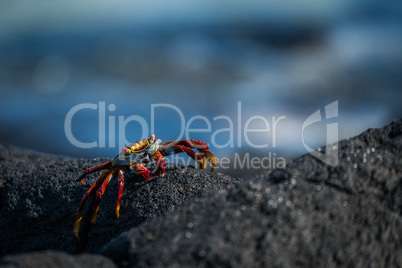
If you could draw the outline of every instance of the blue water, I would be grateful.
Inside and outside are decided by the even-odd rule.
[[[168,104],[180,110],[186,126],[196,115],[204,118],[192,121],[190,128],[206,129],[210,123],[212,128],[206,132],[192,132],[190,138],[207,141],[218,158],[233,156],[235,152],[252,152],[258,155],[268,155],[269,151],[288,158],[308,152],[302,141],[302,125],[309,116],[320,108],[325,119],[324,106],[338,100],[338,116],[315,124],[305,129],[304,141],[311,149],[326,144],[327,124],[338,123],[338,139],[356,135],[370,127],[380,127],[401,116],[402,56],[402,22],[399,8],[376,1],[370,1],[372,9],[354,9],[362,4],[358,0],[353,4],[341,1],[328,6],[316,6],[312,9],[275,6],[277,13],[265,12],[256,5],[247,7],[247,13],[242,12],[245,6],[239,4],[233,5],[233,12],[210,12],[215,6],[199,4],[200,11],[185,5],[171,7],[173,14],[158,8],[157,14],[165,14],[167,18],[158,20],[156,15],[146,13],[135,19],[126,12],[114,13],[102,21],[97,13],[106,6],[100,6],[89,19],[84,16],[89,10],[77,14],[79,23],[64,24],[66,17],[44,17],[43,21],[51,21],[47,26],[31,23],[37,19],[34,11],[22,14],[18,9],[12,9],[4,19],[13,22],[19,19],[23,28],[10,27],[0,35],[0,141],[5,144],[12,144],[45,152],[80,157],[111,157],[119,152],[122,136],[132,142],[151,134],[151,106],[158,104]],[[155,109],[154,133],[164,141],[186,138],[180,135],[183,126],[178,112],[167,107]],[[74,115],[71,126],[74,137],[81,142],[98,142],[94,148],[77,148],[68,140],[65,130],[66,115],[74,107],[86,103],[98,105],[96,110],[82,109]],[[271,131],[245,134],[246,121],[254,116],[258,118],[250,123],[249,128],[266,128],[266,122]],[[119,117],[125,120],[132,115],[143,119],[147,126],[143,128],[137,119],[119,130]],[[105,103],[105,127],[99,132],[99,106]],[[278,123],[275,135],[273,130],[274,120],[282,116],[286,118]],[[267,145],[260,149],[249,144]],[[51,13],[41,4],[38,9]],[[213,144],[213,133],[222,130],[214,136],[217,146]],[[65,11],[74,13],[76,9],[71,7]],[[233,122],[232,131],[222,131],[232,126],[229,121]],[[108,109],[109,105],[115,105],[113,112]],[[115,120],[115,128],[111,128],[111,121]],[[273,7],[264,3],[263,8]],[[219,116],[227,118],[213,120]]]

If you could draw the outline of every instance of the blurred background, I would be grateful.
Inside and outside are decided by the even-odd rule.
[[[212,133],[229,126],[227,120],[213,120],[218,116],[228,116],[233,122],[233,138],[229,132],[215,134],[217,144],[224,145],[233,139],[233,146],[212,146],[211,151],[219,158],[226,157],[233,159],[236,153],[290,159],[307,152],[302,143],[302,125],[309,116],[329,103],[339,101],[339,116],[328,121],[324,120],[305,129],[305,143],[313,149],[326,144],[326,124],[337,122],[339,127],[339,139],[356,135],[369,128],[383,126],[402,116],[402,5],[396,1],[368,0],[351,0],[213,1],[47,1],[43,0],[31,1],[2,0],[0,6],[0,143],[11,144],[48,153],[87,158],[100,157],[112,157],[118,153],[118,117],[140,116],[151,126],[151,105],[161,103],[173,105],[183,113],[186,124],[194,116],[203,116],[211,122],[211,132],[192,133],[190,138],[205,140],[210,146]],[[67,113],[76,105],[90,103],[98,105],[98,110],[82,109],[74,115],[71,126],[74,137],[81,142],[99,142],[99,102],[105,102],[106,130],[102,135],[106,142],[104,147],[78,148],[67,139],[64,124]],[[181,119],[174,109],[160,108],[155,110],[155,135],[164,141],[175,140],[180,135]],[[254,115],[265,117],[272,127],[272,117],[286,116],[278,124],[275,137],[271,133],[249,133],[249,140],[255,144],[268,144],[267,148],[255,149],[245,142],[243,129],[246,121]],[[133,142],[142,138],[143,128],[138,122],[132,121],[125,126],[125,138]],[[194,119],[190,128],[206,128],[206,122]],[[265,124],[260,120],[254,120],[248,128],[262,128]],[[239,101],[241,106],[241,123],[239,124]],[[109,139],[114,139],[116,146],[110,146]],[[110,122],[109,117],[115,118],[115,127]],[[115,109],[107,109],[111,103]]]

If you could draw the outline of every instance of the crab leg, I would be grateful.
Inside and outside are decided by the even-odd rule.
[[[119,217],[119,213],[121,201],[122,196],[124,188],[125,181],[124,178],[124,173],[121,169],[119,172],[118,189],[118,196],[116,206],[116,215],[118,219]]]
[[[165,142],[163,145],[163,147],[168,148],[172,146],[179,145],[180,145],[201,151],[208,150],[209,148],[209,147],[205,142],[201,141],[197,141],[193,139],[189,139],[191,140],[185,140],[173,141]]]
[[[92,167],[85,170],[82,174],[76,181],[81,183],[84,184],[83,179],[88,175],[94,172],[106,169],[109,169],[111,167],[112,163],[111,161],[100,164],[100,165]]]
[[[202,165],[202,157],[195,152],[191,149],[185,146],[181,145],[172,145],[174,146],[170,146],[162,151],[162,155],[166,155],[164,156],[180,153],[185,152],[193,159]]]
[[[203,158],[204,160],[206,159],[211,163],[212,169],[211,167],[211,172],[213,172],[217,164],[217,160],[213,154],[208,150],[206,150],[199,153],[203,156]],[[204,161],[205,165],[204,163],[204,168],[206,164],[206,161]]]
[[[95,201],[93,211],[91,217],[91,224],[96,224],[96,218],[100,203],[101,198],[105,191],[110,181],[116,174],[116,172],[110,172],[107,176],[105,180],[103,182],[101,187],[99,187]]]
[[[154,158],[156,162],[156,168],[155,173],[159,176],[164,176],[166,168],[166,163],[163,156],[160,152],[157,152],[154,157]]]
[[[190,148],[194,148],[203,147],[200,145],[202,144],[198,145],[195,143],[193,143],[193,141],[196,142],[195,140],[181,140],[177,141],[169,141],[164,143],[163,146],[163,147],[167,148],[172,147],[176,145],[182,145]]]
[[[186,152],[189,156],[200,164],[200,168],[202,169],[206,168],[207,160],[212,164],[211,172],[213,172],[216,166],[217,161],[213,154],[207,149],[209,149],[207,144],[201,141],[189,140],[183,140],[175,142],[167,142],[162,146],[166,147],[161,150],[163,155],[178,154],[176,153]],[[195,148],[201,153],[198,154],[189,148]]]
[[[198,141],[191,139],[189,140],[190,144],[194,144],[194,148],[195,148],[199,151],[201,156],[202,156],[205,163],[204,164],[204,168],[206,164],[205,159],[210,162],[212,166],[211,171],[212,172],[213,172],[216,166],[217,162],[217,160],[213,154],[209,151],[209,147],[206,143],[202,141]]]
[[[191,149],[185,146],[181,146],[183,151],[187,153],[187,155],[191,157],[194,160],[199,163],[201,169],[204,169],[206,166],[206,160],[205,162],[202,156],[201,156]]]
[[[79,231],[80,223],[82,219],[82,213],[86,202],[90,196],[92,196],[99,187],[104,181],[106,178],[108,174],[110,174],[109,170],[105,170],[102,174],[93,185],[92,185],[88,191],[84,193],[82,200],[77,210],[76,215],[74,220],[74,224],[73,231],[75,236],[77,240],[81,240],[79,238]]]

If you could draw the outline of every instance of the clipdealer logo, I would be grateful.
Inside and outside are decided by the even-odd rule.
[[[129,123],[134,122],[139,124],[142,132],[140,137],[144,138],[155,133],[156,110],[160,108],[164,112],[168,110],[175,112],[178,116],[172,120],[179,122],[181,126],[177,130],[178,135],[175,140],[190,139],[192,133],[211,133],[210,140],[213,147],[218,148],[236,147],[241,148],[244,143],[250,147],[257,149],[272,147],[277,147],[277,137],[278,125],[281,121],[286,119],[287,116],[271,117],[271,121],[266,117],[259,115],[252,116],[246,120],[242,114],[242,109],[241,102],[238,102],[237,109],[237,117],[234,121],[229,116],[223,115],[216,116],[211,120],[204,116],[200,115],[193,116],[187,120],[184,114],[178,107],[171,104],[151,104],[150,119],[149,121],[138,115],[132,115],[127,117],[112,115],[106,116],[107,111],[112,112],[116,111],[116,105],[110,104],[106,107],[106,102],[99,102],[99,104],[87,103],[78,104],[71,109],[67,114],[64,123],[64,128],[66,136],[70,143],[79,148],[88,149],[97,147],[102,148],[106,148],[106,133],[109,135],[108,148],[116,148],[116,139],[118,142],[118,149],[130,143],[126,138],[126,128]],[[88,109],[98,111],[98,120],[99,124],[98,135],[98,140],[90,142],[83,142],[79,140],[73,135],[72,126],[72,122],[75,115],[80,112]],[[265,133],[267,138],[259,141],[259,143],[251,137],[253,133]],[[227,136],[227,142],[223,144],[218,143],[217,138],[218,135]],[[194,128],[192,124],[196,121],[201,122],[207,127],[203,128]],[[228,125],[227,127],[213,128],[213,124],[218,121],[222,124]],[[116,137],[116,118],[117,122],[118,137]],[[256,122],[259,128],[252,127]]]
[[[106,106],[106,102],[102,101],[97,104],[91,103],[84,103],[76,105],[67,113],[64,124],[65,133],[67,138],[72,145],[84,149],[95,148],[120,148],[131,143],[126,138],[126,127],[131,121],[140,125],[142,139],[155,132],[156,109],[168,109],[179,117],[173,119],[181,125],[177,130],[178,136],[175,140],[190,139],[193,133],[211,133],[210,140],[203,140],[216,148],[241,148],[243,144],[255,149],[277,148],[278,125],[287,118],[283,115],[278,117],[272,116],[271,120],[261,115],[255,115],[246,119],[242,113],[241,101],[237,103],[237,118],[231,118],[225,115],[216,116],[211,120],[201,115],[194,116],[187,120],[181,110],[176,106],[169,104],[151,104],[150,121],[138,115],[132,115],[127,117],[107,114],[116,110],[116,104],[110,104]],[[305,143],[305,129],[322,121],[321,110],[317,110],[304,121],[301,132],[303,146],[312,156],[332,166],[338,166],[338,123],[330,123],[326,125],[326,146],[324,151],[314,150]],[[73,135],[72,124],[74,116],[83,110],[93,110],[97,111],[99,127],[97,141],[85,142],[79,140]],[[240,157],[236,152],[233,159],[222,157],[219,162],[223,168],[227,168],[231,165],[249,168],[282,168],[286,166],[285,159],[269,152],[267,156],[260,158],[250,158],[248,153]],[[325,120],[338,117],[338,100],[325,106],[324,110]],[[193,121],[203,122],[205,128],[193,128]],[[253,133],[263,134],[264,139],[256,140],[251,138]],[[226,143],[218,143],[217,135],[222,137],[227,137]],[[217,129],[211,126],[218,120],[221,127]],[[106,133],[108,133],[108,143],[106,143]],[[222,123],[227,125],[229,127],[222,127]],[[116,124],[118,133],[116,136]],[[260,128],[250,127],[254,125]],[[178,164],[180,159],[176,159]]]
[[[145,138],[152,134],[156,133],[155,124],[166,112],[170,114],[175,113],[175,117],[168,120],[181,125],[169,134],[177,135],[174,140],[187,140],[192,138],[195,133],[204,133],[206,143],[213,149],[230,148],[251,148],[258,149],[273,148],[277,147],[278,129],[287,116],[279,116],[265,117],[260,115],[256,115],[246,118],[242,111],[242,103],[238,101],[236,115],[232,117],[221,115],[209,118],[198,114],[187,119],[179,107],[170,104],[162,103],[150,105],[150,116],[148,120],[138,115],[132,115],[127,117],[115,115],[116,105],[112,104],[107,105],[103,100],[98,103],[85,103],[79,104],[70,109],[65,118],[64,127],[66,137],[71,144],[81,149],[100,148],[121,148],[133,142],[126,139],[127,125],[134,123],[138,125],[138,134],[141,134],[141,138]],[[218,167],[224,169],[231,168],[262,169],[283,168],[287,165],[285,158],[270,152],[259,157],[251,157],[244,150],[228,157],[224,156],[218,159]],[[73,135],[72,122],[79,114],[85,113],[95,111],[99,128],[94,130],[98,132],[97,140],[83,142]],[[171,155],[174,163],[189,163],[190,159],[184,155]],[[204,126],[199,128],[200,124]],[[94,133],[90,133],[95,137]]]
[[[303,124],[302,131],[302,140],[304,148],[312,155],[323,162],[334,167],[338,165],[338,123],[330,123],[326,125],[326,146],[324,152],[314,150],[308,146],[305,142],[304,135],[305,128],[306,128],[323,120],[321,116],[321,110],[317,110],[307,118]],[[324,112],[326,120],[338,117],[338,101],[335,101],[325,106]]]

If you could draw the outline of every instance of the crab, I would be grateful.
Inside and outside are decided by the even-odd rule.
[[[76,181],[85,184],[83,180],[88,175],[95,172],[103,170],[103,172],[93,185],[84,194],[75,216],[73,230],[76,239],[80,241],[79,232],[83,209],[88,199],[96,193],[96,196],[90,220],[91,224],[95,224],[98,210],[100,205],[101,198],[105,191],[110,181],[114,178],[118,178],[118,194],[115,211],[117,219],[119,216],[120,207],[125,181],[125,176],[128,172],[132,171],[148,181],[152,175],[164,177],[166,166],[164,156],[185,152],[193,159],[198,162],[201,169],[205,168],[208,161],[212,165],[211,172],[213,172],[216,165],[217,161],[213,154],[209,151],[208,145],[202,141],[191,140],[170,141],[163,143],[160,139],[156,139],[154,133],[149,138],[143,139],[122,148],[122,151],[117,155],[112,160],[90,168],[86,169]],[[155,168],[153,173],[147,168],[154,164]],[[198,149],[198,154],[192,149]]]

